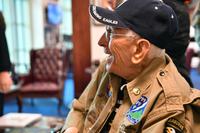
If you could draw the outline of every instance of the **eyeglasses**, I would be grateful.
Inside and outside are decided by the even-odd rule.
[[[106,27],[106,30],[105,35],[108,41],[109,40],[110,40],[114,38],[125,37],[129,37],[133,38],[137,36],[129,33],[120,34],[122,33],[113,33],[111,28],[110,27]]]

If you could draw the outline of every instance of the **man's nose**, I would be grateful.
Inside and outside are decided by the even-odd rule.
[[[104,47],[108,47],[108,42],[109,42],[106,37],[105,32],[101,37],[99,41],[98,40],[98,45]]]

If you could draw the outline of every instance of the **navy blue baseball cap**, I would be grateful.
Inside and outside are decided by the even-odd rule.
[[[142,37],[148,40],[155,45],[160,48],[164,49],[168,43],[169,44],[172,40],[172,37],[175,35],[178,30],[178,22],[177,17],[175,13],[172,8],[167,5],[161,0],[124,0],[114,11],[93,5],[90,5],[89,12],[90,10],[90,14],[94,19],[103,24],[115,27],[128,28],[130,29]]]

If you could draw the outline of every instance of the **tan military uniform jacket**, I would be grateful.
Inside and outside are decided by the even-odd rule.
[[[124,89],[124,99],[122,105],[116,110],[116,114],[111,124],[110,133],[134,133],[138,132],[147,133],[161,133],[165,130],[168,131],[176,129],[176,131],[191,133],[196,133],[200,132],[200,117],[198,117],[200,112],[200,91],[191,88],[178,72],[170,57],[167,56],[154,59],[147,69],[142,72],[136,79],[124,85],[120,86],[120,82],[121,78],[115,75],[109,74],[105,71],[104,63],[101,64],[91,81],[79,99],[73,101],[72,109],[67,118],[63,130],[73,126],[78,128],[80,133],[96,133],[100,132],[113,109],[117,98],[118,89]],[[110,88],[111,96],[108,95],[107,88]]]

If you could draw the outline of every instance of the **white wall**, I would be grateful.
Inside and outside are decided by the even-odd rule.
[[[98,45],[98,41],[103,33],[105,32],[105,26],[95,25],[94,26],[93,22],[91,22],[91,58],[92,62],[94,60],[101,60],[106,57],[106,53],[105,55],[104,52],[103,48]]]
[[[32,44],[33,44],[32,48],[35,49],[39,48],[43,48],[45,44],[44,43],[44,24],[43,19],[44,21],[43,10],[44,12],[43,7],[43,1],[41,0],[31,0],[30,3],[31,11],[32,11],[30,15],[31,15],[31,23],[32,39]]]

